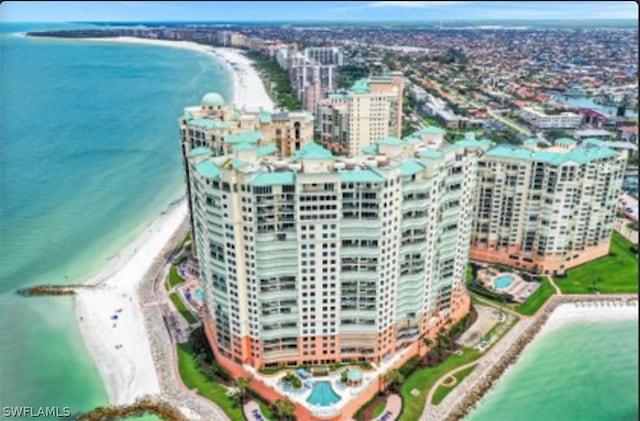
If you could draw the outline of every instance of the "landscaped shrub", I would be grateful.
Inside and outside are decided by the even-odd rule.
[[[417,368],[420,361],[420,358],[417,356],[413,356],[415,357],[410,358],[405,364],[400,367],[400,373],[406,378]]]
[[[287,382],[291,384],[294,389],[298,389],[302,387],[302,383],[299,377],[296,375],[292,373],[288,373],[282,378],[283,382]]]

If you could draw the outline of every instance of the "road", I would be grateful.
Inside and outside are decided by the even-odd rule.
[[[496,120],[527,136],[532,136],[532,132],[517,124],[511,120],[504,117],[500,115],[493,110],[488,109],[488,115],[489,115]]]

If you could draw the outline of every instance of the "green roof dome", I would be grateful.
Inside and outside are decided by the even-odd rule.
[[[220,106],[225,104],[224,98],[219,94],[218,93],[210,92],[203,96],[202,100],[201,102],[203,106]]]

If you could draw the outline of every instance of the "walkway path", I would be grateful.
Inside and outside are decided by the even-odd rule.
[[[445,381],[459,372],[478,364],[478,359],[468,363],[451,370],[438,379],[438,381],[432,386],[426,399],[426,402],[430,405],[437,390],[441,386],[445,383]],[[454,386],[458,383],[457,382],[452,385]]]
[[[189,390],[182,382],[179,373],[177,358],[177,345],[175,327],[175,312],[170,304],[164,285],[174,255],[175,247],[185,237],[188,227],[186,218],[180,227],[155,260],[138,286],[138,294],[146,328],[148,333],[151,352],[161,388],[161,397],[183,413],[188,420],[225,421],[230,421],[227,415],[214,403]]]
[[[245,419],[251,421],[260,421],[267,420],[261,412],[258,403],[254,400],[250,400],[244,404],[243,409]]]
[[[531,333],[530,328],[534,328],[534,334],[537,333],[536,323],[544,322],[556,305],[571,302],[610,301],[627,302],[627,305],[632,305],[631,300],[637,304],[637,295],[624,294],[608,295],[588,295],[573,295],[553,296],[532,316],[520,316],[521,320],[497,343],[483,356],[475,361],[456,368],[442,375],[434,385],[428,394],[424,410],[420,418],[423,421],[440,421],[448,419],[455,412],[460,413],[460,406],[469,409],[466,400],[470,394],[476,394],[492,371],[499,365],[504,363],[504,359],[517,348],[517,342],[527,334]],[[445,398],[439,405],[432,405],[433,396],[438,386],[450,376],[477,363],[476,369],[468,376],[451,392]]]
[[[629,219],[623,218],[619,218],[614,221],[614,229],[634,244],[638,244],[639,233],[635,230],[633,230],[627,227],[628,224],[633,224],[634,222]]]
[[[555,290],[555,294],[557,295],[561,295],[563,294],[560,288],[556,285],[554,280],[552,276],[548,276],[548,278],[551,284]]]
[[[385,409],[383,413],[373,421],[391,421],[395,420],[399,417],[402,407],[402,401],[401,397],[397,394],[392,394],[387,397],[387,401]]]

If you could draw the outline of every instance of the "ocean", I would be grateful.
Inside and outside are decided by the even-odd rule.
[[[48,406],[69,407],[72,413],[108,403],[106,392],[82,340],[71,298],[22,298],[15,294],[17,288],[40,283],[80,283],[95,274],[174,202],[185,195],[177,121],[184,106],[198,104],[204,92],[215,91],[231,99],[232,76],[216,59],[198,52],[164,47],[69,40],[34,39],[14,34],[34,29],[74,27],[66,24],[1,24],[0,29],[1,96],[0,109],[0,321],[0,406]]]
[[[206,91],[217,91],[230,100],[232,78],[213,58],[191,51],[143,45],[108,44],[83,41],[32,39],[11,35],[32,29],[61,28],[72,25],[0,25],[0,101],[0,380],[0,406],[46,406],[69,407],[73,413],[107,403],[107,396],[96,369],[82,341],[71,298],[18,298],[16,288],[41,283],[78,283],[97,273],[114,255],[138,235],[173,202],[184,195],[177,121],[184,105],[197,104]],[[533,345],[469,418],[473,421],[621,420],[634,419],[638,409],[638,322],[619,322],[585,326],[577,325],[561,329]]]
[[[582,322],[563,327],[537,340],[526,348],[515,366],[510,368],[472,413],[467,416],[466,421],[630,421],[638,419],[638,360],[639,356],[638,339],[638,320],[622,321]]]

